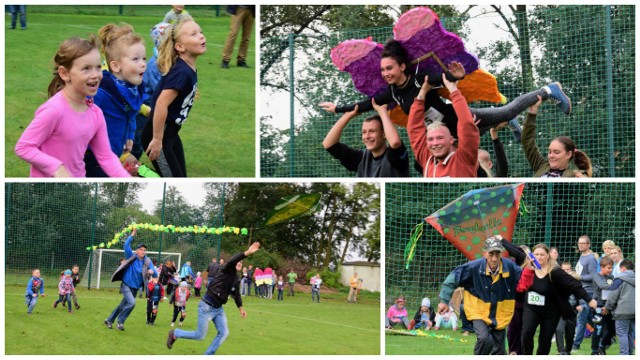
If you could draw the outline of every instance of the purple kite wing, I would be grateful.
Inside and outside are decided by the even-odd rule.
[[[444,29],[436,13],[428,7],[417,7],[402,14],[394,26],[394,38],[401,43],[412,61],[432,52],[446,65],[454,61],[460,62],[464,67],[467,74],[476,70],[480,64],[477,56],[466,51],[462,39],[455,34]],[[419,70],[428,70],[434,72],[443,72],[442,67],[431,57],[418,63]]]
[[[367,96],[372,97],[376,95],[385,89],[387,85],[380,73],[380,61],[383,50],[383,46],[369,39],[353,39],[344,41],[332,49],[330,54],[333,64],[341,71],[348,72],[351,76],[356,89]]]

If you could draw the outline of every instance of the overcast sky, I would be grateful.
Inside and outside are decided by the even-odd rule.
[[[205,191],[202,185],[202,182],[183,182],[177,183],[167,182],[167,187],[171,186],[175,186],[178,190],[185,198],[190,205],[201,205],[205,196]],[[156,201],[161,200],[163,193],[163,183],[157,183],[148,183],[145,189],[138,194],[138,198],[147,212],[151,212]]]

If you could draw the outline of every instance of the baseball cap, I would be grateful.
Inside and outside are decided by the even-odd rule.
[[[147,247],[145,244],[141,243],[137,245],[135,249],[137,250],[138,249],[144,247],[146,251]]]
[[[497,251],[501,251],[501,252],[505,250],[500,240],[495,237],[491,236],[485,240],[484,249],[484,250],[488,252]]]
[[[72,271],[68,269],[64,271],[64,275],[71,275],[72,273]]]
[[[396,301],[396,303],[403,302],[404,304],[405,300],[403,297],[398,297]]]

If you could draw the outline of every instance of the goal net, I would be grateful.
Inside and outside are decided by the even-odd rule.
[[[113,273],[118,267],[120,263],[125,258],[124,249],[96,249],[89,258],[84,272],[81,279],[80,286],[98,289],[103,288],[115,288],[120,286],[120,282],[111,282],[111,277]],[[162,252],[161,257],[158,251],[153,251],[147,250],[146,254],[150,258],[158,261],[156,265],[164,264],[167,260],[174,260],[178,269],[181,267],[181,253]]]

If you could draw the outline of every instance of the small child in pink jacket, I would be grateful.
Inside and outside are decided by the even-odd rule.
[[[71,294],[74,290],[73,282],[71,277],[72,271],[68,269],[65,270],[61,279],[58,285],[59,295],[59,299],[53,302],[53,307],[56,308],[58,304],[62,302],[66,299],[68,307],[68,312],[72,314],[71,303]]]
[[[390,307],[387,313],[385,320],[385,325],[387,329],[391,329],[402,324],[407,330],[409,327],[409,320],[407,310],[405,307],[405,300],[401,295],[396,301],[396,303]]]
[[[203,280],[201,276],[201,272],[197,272],[197,274],[194,285],[195,292],[195,296],[196,298],[200,298],[200,291],[202,286],[202,282]]]

